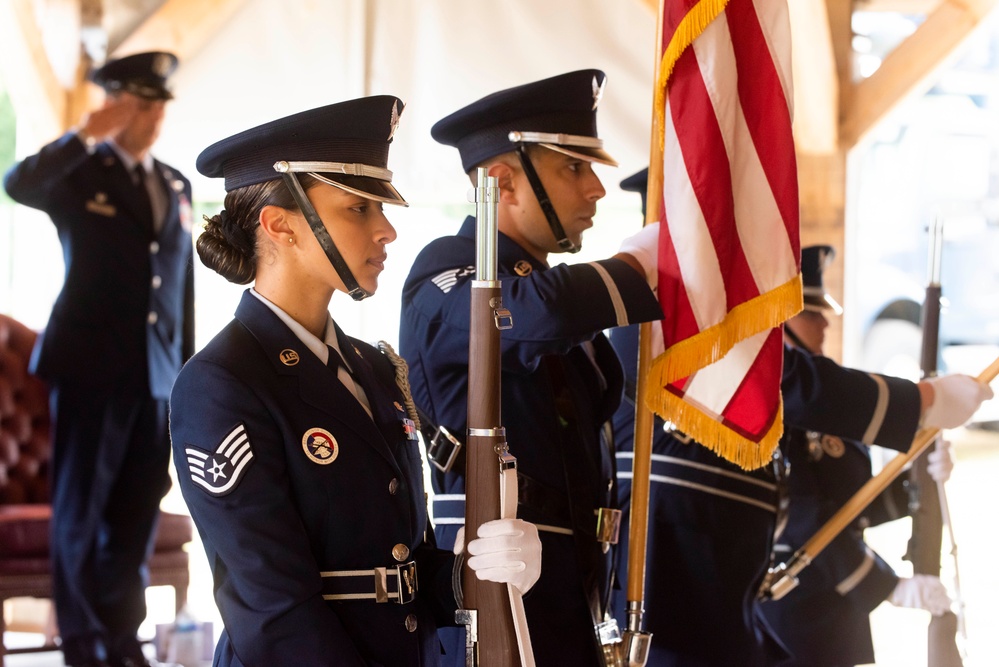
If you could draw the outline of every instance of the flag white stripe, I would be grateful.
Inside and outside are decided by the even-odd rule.
[[[701,369],[691,377],[685,388],[685,399],[691,399],[702,405],[715,414],[720,415],[729,403],[758,356],[770,333],[768,329],[737,343],[722,360]]]
[[[732,181],[735,220],[741,246],[758,290],[762,294],[783,285],[796,274],[796,262],[774,194],[768,181],[747,124],[738,92],[737,64],[727,20],[715,20],[693,45],[726,149]]]
[[[699,330],[703,330],[721,322],[727,313],[725,288],[716,253],[707,226],[690,181],[671,114],[671,102],[667,100],[665,116],[665,142],[664,153],[667,157],[664,179],[664,195],[666,218],[687,296]]]
[[[726,16],[723,12],[718,18],[708,25],[700,37],[694,41],[692,45],[700,73],[714,112],[714,118],[723,140],[729,164],[733,164],[733,157],[736,153],[734,139],[737,135],[737,124],[743,122],[740,100],[738,94],[738,72]]]
[[[793,124],[794,112],[792,66],[792,49],[787,46],[792,44],[789,10],[787,2],[774,2],[770,0],[754,0],[753,4],[769,51],[777,73],[789,111],[789,116]]]

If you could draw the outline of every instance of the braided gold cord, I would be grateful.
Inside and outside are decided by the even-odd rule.
[[[414,401],[412,397],[411,390],[408,378],[408,366],[405,360],[396,353],[390,344],[383,340],[378,341],[378,349],[388,358],[395,368],[395,375],[396,383],[403,395],[407,413],[412,420],[418,431],[421,427],[420,422]]]

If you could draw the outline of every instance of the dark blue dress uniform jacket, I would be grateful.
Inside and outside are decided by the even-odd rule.
[[[839,667],[871,663],[875,660],[869,618],[869,613],[890,595],[898,580],[890,566],[863,541],[863,528],[908,514],[904,477],[899,478],[849,527],[837,536],[799,576],[800,584],[784,598],[761,605],[761,611],[795,658],[788,664],[803,667]],[[776,547],[777,561],[785,561],[800,547],[871,478],[871,461],[868,447],[858,442],[792,428],[789,433],[790,488],[790,509],[787,526]]]
[[[232,322],[183,368],[171,398],[171,432],[180,485],[203,541],[214,577],[215,597],[226,627],[214,654],[216,666],[437,665],[441,653],[434,620],[453,623],[455,605],[450,583],[455,556],[435,549],[427,539],[428,521],[418,442],[406,437],[392,363],[372,347],[338,333],[343,350],[370,402],[374,420],[337,378],[264,303],[245,292]],[[404,604],[369,600],[323,601],[320,572],[369,569],[397,565],[400,544],[418,564],[419,590],[415,601]],[[216,496],[193,482],[187,449],[211,452],[238,427],[245,429],[253,457],[225,494]],[[338,454],[328,466],[312,462],[304,450],[303,436],[313,428],[325,429],[336,440]],[[298,362],[288,366],[282,361],[292,350],[297,354]]]
[[[14,167],[5,177],[5,189],[16,202],[45,211],[54,222],[62,245],[66,269],[64,285],[32,357],[32,371],[53,384],[68,382],[100,389],[126,386],[140,390],[147,384],[152,398],[167,400],[180,366],[194,352],[193,275],[191,228],[191,189],[189,181],[175,169],[155,160],[155,171],[167,196],[168,208],[159,233],[135,223],[139,204],[131,177],[108,144],[99,144],[91,155],[76,136],[70,132]]]
[[[748,472],[721,458],[694,441],[684,442],[662,429],[662,421],[657,418],[654,435],[646,584],[646,627],[653,635],[649,667],[758,667],[781,664],[789,655],[778,635],[761,614],[756,594],[768,567],[781,493],[775,471],[770,467]],[[846,437],[868,437],[901,449],[912,441],[919,414],[919,396],[914,384],[846,369],[823,357],[814,357],[786,346],[782,382],[785,422],[837,432]],[[621,503],[628,510],[632,467],[634,404],[626,400],[614,415]],[[637,350],[637,326],[614,331],[610,339],[628,371],[632,396]],[[615,595],[615,614],[620,623],[626,621],[624,594]],[[885,399],[883,416],[877,407],[879,395]],[[780,447],[786,452],[794,444],[785,440]]]
[[[599,432],[620,402],[623,376],[619,362],[602,331],[608,327],[661,318],[661,309],[641,275],[619,259],[549,269],[501,232],[498,245],[498,276],[502,283],[502,300],[513,316],[513,328],[502,332],[502,418],[511,452],[517,458],[519,473],[531,479],[531,493],[521,490],[519,516],[540,525],[543,548],[541,577],[524,601],[538,665],[590,665],[597,663],[589,601],[607,585],[608,562],[595,538],[594,509],[613,504],[609,483],[613,480],[613,456]],[[466,427],[470,295],[475,263],[474,218],[467,218],[456,236],[434,240],[417,258],[404,287],[399,350],[410,365],[410,377],[415,403],[435,421],[463,439]],[[433,505],[438,542],[449,547],[463,518],[464,481],[461,468],[448,474],[432,469],[433,490],[440,495]],[[452,630],[445,641],[452,664],[463,664],[463,641]],[[556,408],[558,388],[571,407]]]

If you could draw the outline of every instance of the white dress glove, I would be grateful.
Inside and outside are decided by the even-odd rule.
[[[917,574],[911,578],[901,578],[888,598],[889,602],[895,606],[925,610],[938,617],[951,610],[952,602],[946,589],[937,576]]]
[[[655,291],[658,281],[658,251],[660,222],[655,222],[645,226],[637,233],[623,240],[618,252],[632,255],[641,265],[645,273],[646,279],[650,287]]]
[[[537,529],[534,524],[518,519],[499,519],[484,523],[479,527],[478,538],[468,544],[469,557],[467,564],[476,574],[477,579],[512,584],[524,595],[528,592],[540,576],[541,566],[541,544]],[[464,527],[457,531],[454,554],[460,554],[464,545]]]
[[[943,429],[959,427],[968,421],[983,402],[994,397],[990,386],[979,383],[971,376],[956,374],[935,377],[925,380],[933,389],[934,396],[933,401],[925,411],[923,425],[929,428],[939,428]]]
[[[927,470],[931,478],[938,483],[943,483],[949,480],[954,464],[951,442],[943,437],[937,437],[934,448],[927,456]]]

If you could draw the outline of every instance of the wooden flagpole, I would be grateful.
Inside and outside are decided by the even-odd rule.
[[[634,452],[630,507],[629,542],[627,574],[627,626],[624,633],[624,656],[629,666],[644,666],[647,660],[652,635],[644,630],[644,608],[652,443],[654,420],[653,412],[644,404],[652,361],[651,339],[653,323],[642,323],[639,329],[639,339],[633,446]],[[645,225],[659,221],[663,187],[663,150],[661,141],[664,119],[658,117],[656,108],[662,52],[664,0],[658,1],[653,88],[653,108],[650,141],[650,156],[646,196]]]

